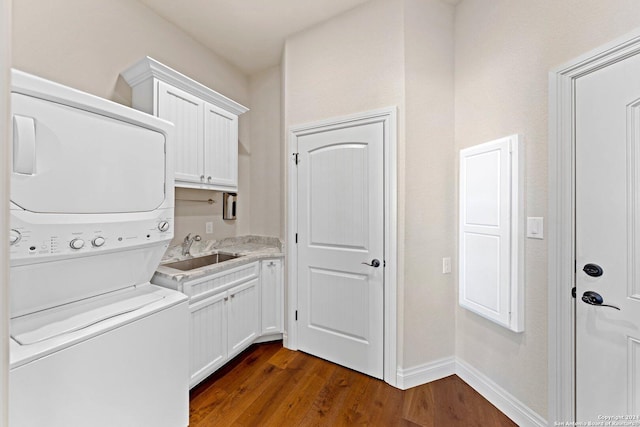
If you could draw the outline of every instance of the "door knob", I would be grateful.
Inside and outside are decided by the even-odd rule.
[[[602,296],[596,292],[592,291],[585,291],[582,297],[582,301],[588,304],[596,306],[606,307],[610,307],[619,310],[621,309],[617,307],[612,305],[607,304],[603,304],[604,301]]]
[[[379,260],[378,259],[374,259],[370,262],[372,263],[362,262],[362,264],[370,266],[376,268],[380,266],[381,264]]]

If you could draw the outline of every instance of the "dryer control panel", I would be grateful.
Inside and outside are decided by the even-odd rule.
[[[154,243],[170,241],[173,237],[173,211],[169,209],[156,211],[132,220],[131,216],[123,217],[121,221],[115,220],[113,214],[109,215],[109,222],[92,221],[86,215],[83,222],[62,221],[61,215],[51,215],[51,221],[44,224],[39,224],[29,220],[33,213],[12,211],[9,239],[11,265],[18,265],[36,262],[44,262],[62,258],[92,255],[99,253],[125,249]],[[42,221],[42,213],[37,218]],[[94,219],[99,220],[100,214]]]

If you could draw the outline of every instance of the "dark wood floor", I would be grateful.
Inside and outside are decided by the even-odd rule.
[[[432,426],[436,427],[473,426],[516,426],[513,422],[455,375],[404,391],[396,389],[383,382],[301,352],[294,352],[283,348],[280,341],[253,346],[191,391],[190,402],[190,427],[221,426],[344,426],[360,425],[381,426]]]

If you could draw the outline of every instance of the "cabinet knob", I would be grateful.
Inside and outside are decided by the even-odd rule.
[[[205,176],[203,175],[201,175],[200,178],[201,181],[204,181]]]
[[[228,299],[230,298],[226,297],[225,296],[224,301],[228,301]]]
[[[209,182],[213,179],[212,178],[211,176],[208,176],[207,179]]]
[[[235,296],[235,294],[232,294],[231,296],[232,300]]]

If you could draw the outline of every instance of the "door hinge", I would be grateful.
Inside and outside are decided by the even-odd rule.
[[[294,161],[297,166],[299,163],[299,153],[293,153]]]
[[[571,291],[572,297],[575,298],[576,298],[576,287],[573,287]]]
[[[299,320],[298,319],[298,312],[299,311],[295,310],[295,321]]]
[[[295,242],[297,245],[298,241],[298,233],[295,233]]]

